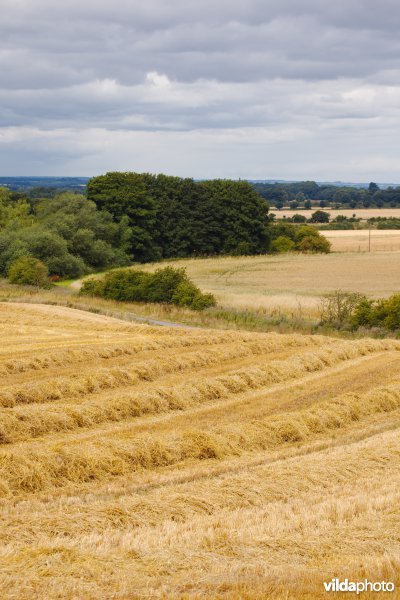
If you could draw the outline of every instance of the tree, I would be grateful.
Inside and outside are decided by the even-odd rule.
[[[330,215],[326,212],[321,210],[317,210],[312,214],[311,218],[311,222],[318,223],[329,223]]]
[[[10,283],[25,285],[30,285],[40,287],[48,287],[49,285],[47,266],[41,261],[29,256],[25,256],[20,258],[12,264],[9,270],[8,277]]]
[[[298,192],[295,197],[296,202],[300,205],[305,203],[307,199],[304,193],[302,192]]]
[[[154,176],[147,174],[111,172],[101,176],[92,178],[88,183],[87,194],[89,200],[93,201],[99,210],[110,212],[115,221],[119,222],[126,215],[132,232],[129,250],[132,258],[139,262],[143,262],[160,259],[162,250],[155,244],[157,237],[157,229],[159,225],[157,221],[157,205],[153,190],[153,184]]]
[[[373,194],[379,191],[380,189],[378,185],[374,182],[370,182],[368,188],[368,190],[370,194]]]
[[[147,262],[155,258],[230,253],[235,254],[244,252],[254,254],[266,252],[269,245],[269,230],[268,205],[247,181],[215,180],[196,182],[190,179],[157,175],[130,173],[109,173],[89,181],[88,196],[101,210],[109,211],[116,222],[127,214],[132,233],[130,252],[132,260]]]
[[[29,222],[29,217],[30,209],[29,205],[24,198],[18,195],[14,198],[12,192],[6,188],[0,187],[0,228],[17,229],[25,225]]]

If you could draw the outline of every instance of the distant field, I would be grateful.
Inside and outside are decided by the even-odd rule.
[[[321,209],[318,207],[314,207],[310,210],[299,209],[295,210],[283,209],[280,211],[272,207],[270,208],[270,212],[275,214],[277,218],[291,217],[295,214],[300,214],[305,216],[306,218],[310,218],[313,212],[317,210],[323,210],[329,213],[332,219],[339,215],[346,215],[351,218],[355,214],[357,218],[366,219],[374,217],[383,217],[387,218],[394,217],[400,218],[400,208],[365,209],[360,208],[352,209],[345,209],[335,210],[328,208]]]
[[[369,248],[369,230],[333,230],[320,232],[329,239],[332,244],[332,251],[345,252],[367,252]],[[400,230],[371,230],[371,251],[382,252],[400,251]]]
[[[151,327],[61,307],[0,303],[0,375],[0,582],[2,599],[132,600],[145,599],[201,600],[306,600],[325,597],[323,585],[334,577],[400,583],[399,523],[400,519],[400,342],[392,340],[340,340],[327,337]],[[266,266],[226,260],[223,272],[215,260],[215,277],[238,283],[242,273],[248,288]],[[322,263],[311,259],[296,264],[319,276]],[[205,282],[213,268],[197,261]],[[279,275],[282,264],[274,258],[272,271]],[[283,258],[292,278],[295,269]]]
[[[214,293],[222,306],[238,308],[264,308],[268,310],[281,311],[306,312],[313,315],[322,294],[339,288],[348,291],[356,291],[375,296],[386,296],[400,290],[400,252],[377,253],[351,253],[347,254],[333,253],[329,255],[306,255],[290,254],[274,256],[244,257],[230,257],[203,259],[191,259],[141,266],[150,270],[169,264],[186,268],[189,275],[203,290]]]

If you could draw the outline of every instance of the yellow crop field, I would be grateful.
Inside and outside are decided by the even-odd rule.
[[[144,599],[157,598],[300,599],[325,597],[323,584],[334,577],[400,583],[400,341],[391,340],[344,340],[321,336],[289,335],[188,328],[165,328],[134,324],[65,307],[4,303],[0,305],[0,370],[2,381],[0,392],[0,590],[3,599]]]
[[[400,230],[382,230],[372,229],[370,233],[368,230],[362,230],[326,230],[320,232],[332,243],[332,252],[368,252],[369,248],[373,252],[388,252],[393,251],[400,252]]]
[[[214,294],[221,306],[228,308],[273,311],[293,314],[295,316],[307,314],[314,317],[317,313],[321,295],[337,289],[356,292],[377,297],[388,296],[399,291],[400,273],[400,252],[374,252],[368,253],[333,253],[326,255],[314,255],[290,254],[238,257],[223,257],[203,259],[187,259],[149,265],[141,265],[140,268],[151,270],[168,265],[186,268],[188,274],[201,289]]]
[[[400,208],[351,208],[334,210],[336,209],[314,207],[310,210],[300,209],[295,210],[287,209],[278,210],[273,207],[270,208],[270,213],[275,214],[278,219],[291,217],[295,214],[299,214],[304,215],[308,220],[316,210],[323,210],[329,213],[332,219],[339,215],[344,215],[350,217],[354,216],[364,220],[375,217],[394,218],[400,218]]]

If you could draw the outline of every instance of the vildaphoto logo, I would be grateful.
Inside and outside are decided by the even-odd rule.
[[[383,581],[377,582],[371,582],[368,580],[354,582],[347,579],[342,581],[334,577],[330,582],[324,582],[324,587],[326,592],[353,592],[357,594],[360,594],[364,592],[393,592],[395,589],[395,583]]]

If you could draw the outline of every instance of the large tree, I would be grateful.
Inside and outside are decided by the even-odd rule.
[[[99,209],[109,211],[117,221],[126,216],[132,229],[131,255],[134,260],[147,261],[162,257],[179,257],[195,255],[210,255],[224,253],[261,253],[267,250],[269,241],[268,230],[267,204],[247,181],[215,180],[198,182],[188,179],[158,175],[130,173],[109,173],[90,180],[88,187],[88,198],[96,204]]]

